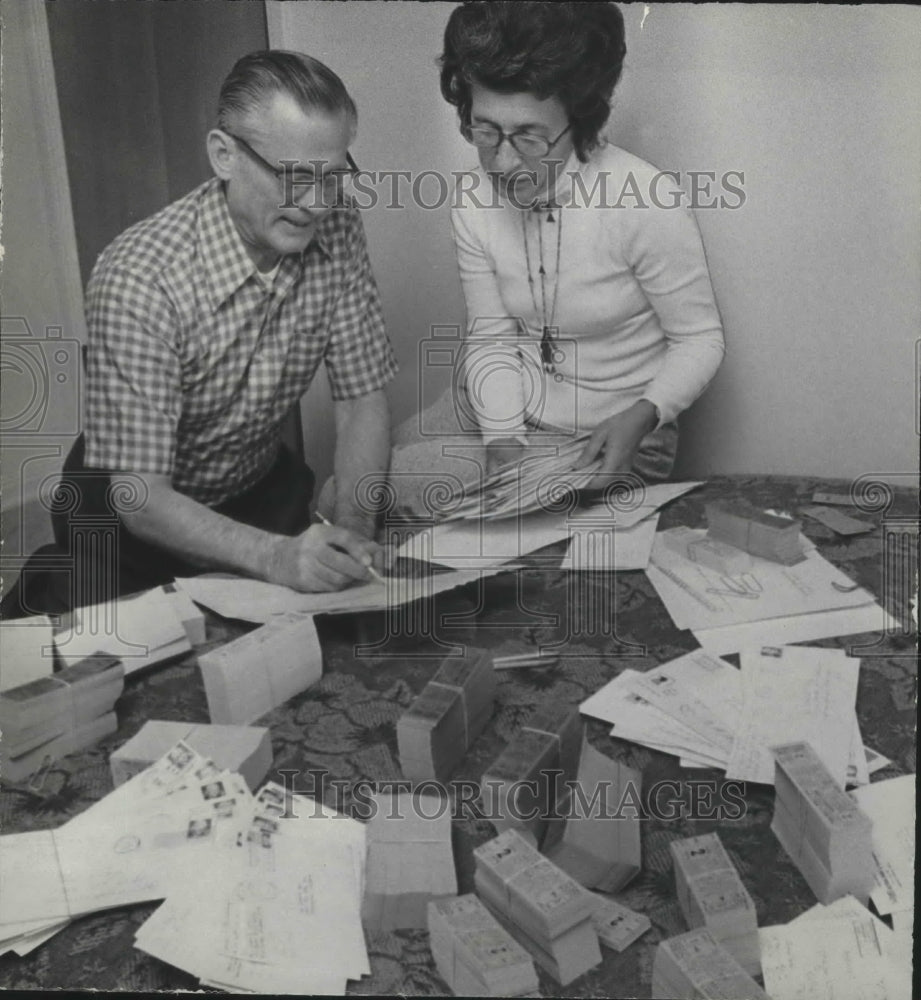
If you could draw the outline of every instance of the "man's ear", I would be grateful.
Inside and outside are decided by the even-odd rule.
[[[232,141],[225,133],[218,129],[213,129],[207,135],[207,153],[213,170],[217,177],[225,181],[229,179],[232,171],[232,167],[236,154]]]

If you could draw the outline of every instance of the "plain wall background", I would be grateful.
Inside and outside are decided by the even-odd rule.
[[[916,343],[921,331],[921,117],[916,114],[921,81],[921,12],[906,6],[634,5],[625,5],[628,55],[608,131],[613,141],[665,170],[744,171],[746,202],[739,210],[698,210],[728,343],[727,359],[707,393],[684,417],[679,473],[687,476],[745,472],[838,477],[874,472],[895,476],[918,468]],[[457,134],[455,112],[439,96],[435,61],[452,4],[285,4],[267,0],[270,44],[303,50],[325,61],[342,76],[359,105],[358,163],[368,169],[458,170],[473,162],[472,151]],[[418,346],[433,324],[463,323],[463,304],[456,276],[447,207],[431,212],[412,206],[397,212],[378,205],[364,216],[390,333],[403,369],[390,393],[396,422],[417,409]],[[328,393],[321,384],[310,391],[303,407],[307,455],[321,474],[331,467]]]

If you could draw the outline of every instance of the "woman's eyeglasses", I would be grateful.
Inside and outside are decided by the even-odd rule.
[[[494,125],[476,125],[466,124],[461,126],[461,133],[466,140],[478,148],[494,151],[498,149],[506,139],[520,155],[527,158],[544,158],[571,128],[571,123],[551,141],[542,136],[527,132],[506,133]]]

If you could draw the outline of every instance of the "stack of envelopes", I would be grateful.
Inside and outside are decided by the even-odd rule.
[[[876,881],[872,842],[872,822],[860,809],[856,802],[835,781],[809,743],[799,742],[773,748],[775,759],[775,807],[771,829],[799,869],[820,902],[827,904],[849,893],[865,904]]]
[[[583,727],[578,708],[554,701],[549,701],[540,706],[484,774],[481,783],[481,797],[486,817],[500,830],[517,829],[540,843],[560,793],[566,782],[576,780],[583,741]]]
[[[670,847],[673,860],[678,901],[690,929],[705,927],[717,942],[731,954],[747,973],[754,976],[760,974],[760,953],[756,910],[750,897],[716,832],[701,836],[672,841]]]
[[[503,925],[553,978],[564,986],[601,961],[598,937],[592,922],[597,903],[588,891],[536,850],[514,830],[508,830],[473,851],[476,864],[474,880],[477,893]]]
[[[446,782],[492,715],[497,683],[491,660],[487,653],[470,651],[466,658],[452,657],[445,660],[438,671],[398,722],[397,737],[400,761],[404,776],[413,781],[429,779]]]
[[[588,436],[576,437],[562,437],[557,443],[539,444],[532,450],[537,454],[525,461],[508,466],[487,477],[477,486],[466,485],[453,499],[453,506],[446,520],[465,518],[502,518],[542,510],[564,510],[571,504],[566,501],[567,496],[574,498],[576,492],[591,486],[593,478],[602,465],[600,458],[583,468],[575,468],[575,464],[588,442]]]
[[[761,510],[746,502],[724,502],[708,503],[705,508],[708,524],[708,534],[711,538],[756,556],[789,565],[799,562],[804,558],[800,537],[800,523],[792,519],[779,517]]]
[[[23,781],[42,767],[44,763],[88,746],[117,729],[117,719],[113,708],[124,687],[124,667],[117,658],[100,655],[87,658],[54,674],[0,693],[0,729],[2,736],[0,747],[0,777],[11,782]]]
[[[172,889],[181,889],[215,836],[218,826],[249,794],[242,778],[220,770],[181,742],[155,764],[56,829],[0,836],[0,935],[5,947],[16,948],[18,939],[53,933],[73,917],[104,909],[164,898]]]
[[[367,880],[361,917],[367,929],[378,932],[407,928],[426,928],[428,906],[429,901],[458,894],[451,838],[451,813],[449,801],[432,796],[375,794],[370,799],[374,810],[367,826]]]
[[[360,918],[364,874],[365,826],[309,799],[287,793],[281,786],[269,784],[253,799],[244,788],[236,790],[235,810],[218,820],[210,844],[198,854],[196,869],[187,875],[181,891],[170,891],[163,905],[137,930],[136,947],[199,978],[202,984],[233,992],[344,995],[347,981],[371,973]]]
[[[312,615],[286,613],[235,640],[199,656],[199,662],[212,723],[246,725],[302,692],[322,677],[322,653]]]
[[[651,996],[654,1000],[725,1000],[729,998],[744,998],[748,1000],[769,1000],[768,996],[727,951],[716,942],[708,930],[700,928],[663,941],[657,948],[653,965]]]
[[[489,997],[522,996],[535,992],[539,985],[533,962],[529,954],[498,922],[475,895],[469,894],[457,898],[435,901],[428,903],[428,924],[431,950],[439,974],[456,995]]]

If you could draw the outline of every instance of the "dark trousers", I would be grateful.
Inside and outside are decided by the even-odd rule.
[[[203,571],[201,567],[131,534],[117,514],[118,505],[131,499],[111,492],[111,470],[87,469],[84,464],[84,438],[80,435],[65,461],[52,520],[55,542],[38,550],[27,562],[16,585],[3,597],[0,613],[4,619],[40,613],[63,614],[77,605],[92,603],[141,591],[172,581],[176,576],[192,576]],[[283,445],[272,468],[258,483],[245,492],[214,507],[215,511],[236,521],[277,534],[292,536],[303,532],[310,524],[309,504],[314,490],[314,475],[302,459]]]

